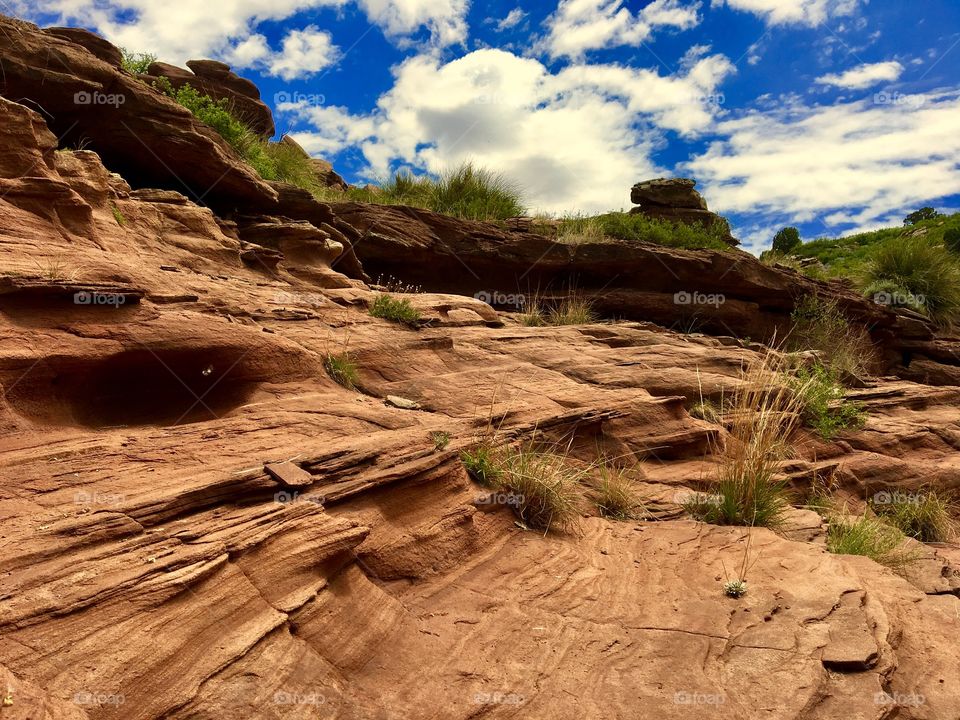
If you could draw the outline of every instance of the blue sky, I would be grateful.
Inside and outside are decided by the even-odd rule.
[[[505,174],[524,188],[531,210],[559,214],[627,208],[632,183],[653,177],[677,175],[696,178],[711,208],[728,216],[748,249],[763,250],[778,227],[796,224],[806,239],[899,223],[907,212],[927,204],[946,210],[960,210],[960,3],[956,0],[641,0],[555,0],[539,3],[445,0],[0,0],[16,14],[39,23],[86,26],[129,49],[148,51],[177,64],[198,56],[223,59],[257,83],[276,115],[278,131],[292,133],[311,153],[327,158],[351,182],[364,183],[401,168],[434,173],[468,159]]]

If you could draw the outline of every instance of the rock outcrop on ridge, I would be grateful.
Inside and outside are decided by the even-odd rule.
[[[563,256],[551,239],[406,209],[320,203],[290,187],[262,183],[205,128],[110,65],[108,48],[0,18],[5,84],[0,92],[0,720],[13,720],[530,718],[692,718],[714,713],[740,718],[892,718],[954,720],[960,716],[960,552],[955,545],[921,546],[922,557],[902,575],[862,557],[827,554],[821,517],[794,508],[783,531],[713,526],[686,519],[679,504],[691,491],[710,488],[725,427],[690,416],[692,403],[728,394],[765,349],[723,333],[678,332],[637,312],[635,319],[567,327],[526,327],[470,295],[492,282],[514,282],[528,258],[531,273],[594,272],[625,265],[618,289],[639,294],[647,288],[663,296],[727,261],[741,299],[774,325],[793,293],[828,292],[864,322],[877,323],[876,343],[900,357],[913,342],[908,371],[922,361],[932,378],[871,377],[854,395],[867,408],[867,425],[827,443],[801,430],[783,477],[802,495],[814,478],[830,477],[850,504],[887,489],[960,488],[960,383],[950,382],[952,343],[917,321],[913,339],[892,339],[909,320],[836,288],[725,254],[610,244]],[[520,528],[509,508],[477,509],[482,489],[467,476],[458,454],[493,432],[501,443],[537,436],[565,444],[574,463],[590,463],[601,453],[634,465],[648,506],[644,521],[613,522],[584,507],[579,532],[542,534]],[[131,147],[129,135],[100,131],[64,98],[79,89],[130,92],[142,113],[139,136],[148,149],[115,163]],[[423,317],[408,327],[369,316],[375,272],[421,267],[427,291],[406,296]],[[216,192],[179,190],[175,170],[198,164],[229,171]],[[323,369],[329,356],[345,353],[357,364],[356,390],[336,384]],[[750,552],[749,594],[737,600],[723,596],[721,583]],[[70,149],[60,128],[75,121],[94,133],[94,149]],[[47,50],[65,65],[30,64]],[[103,125],[117,131],[126,115],[107,115]],[[454,254],[480,277],[465,281]]]
[[[630,213],[639,213],[652,218],[688,224],[699,224],[709,228],[718,227],[726,243],[735,246],[740,242],[731,235],[729,224],[724,218],[708,210],[707,203],[699,192],[695,190],[696,180],[684,178],[661,178],[637,183],[631,189],[631,200],[637,207],[631,209]]]

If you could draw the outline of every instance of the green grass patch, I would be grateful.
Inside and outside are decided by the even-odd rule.
[[[915,558],[901,549],[906,537],[898,528],[880,518],[865,515],[857,518],[838,516],[830,520],[827,533],[827,548],[830,553],[866,556],[881,564],[897,567],[911,561]]]
[[[111,202],[110,205],[113,216],[117,224],[122,227],[126,225],[126,221],[125,217],[122,212],[116,204]]]
[[[597,466],[596,477],[589,495],[602,517],[619,520],[632,520],[645,515],[644,505],[639,492],[633,471],[627,468],[610,465],[601,461]]]
[[[733,249],[722,239],[725,235],[720,222],[709,228],[699,224],[690,225],[649,218],[641,214],[633,214],[621,212],[613,212],[591,217],[580,216],[561,219],[557,230],[558,238],[569,237],[577,237],[589,239],[601,236],[636,242],[645,242],[670,247],[690,249],[711,249],[729,251]]]
[[[500,470],[496,461],[494,448],[486,444],[481,444],[471,450],[465,450],[461,452],[461,459],[467,471],[474,480],[483,485],[494,488],[500,476]]]
[[[398,299],[386,294],[377,294],[370,306],[369,314],[374,317],[405,324],[414,324],[420,320],[422,314],[406,299]]]
[[[357,365],[350,355],[346,354],[328,355],[323,360],[324,369],[334,382],[350,390],[355,390],[359,379]]]
[[[879,247],[864,271],[864,293],[881,302],[907,305],[926,313],[933,319],[944,324],[951,323],[960,311],[960,262],[955,255],[942,246],[933,244],[926,238],[914,237],[888,241]]]

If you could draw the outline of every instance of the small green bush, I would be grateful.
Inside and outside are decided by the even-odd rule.
[[[116,204],[111,202],[110,205],[113,216],[117,224],[122,227],[126,225],[126,221],[125,217],[122,212]]]
[[[933,319],[948,324],[960,310],[960,263],[957,258],[942,246],[932,244],[922,236],[889,241],[880,246],[867,268],[864,279],[865,292],[872,296],[881,288],[890,289],[895,288],[908,298],[913,297],[916,303]]]
[[[794,227],[785,227],[777,232],[773,239],[772,246],[772,251],[787,255],[801,244],[801,238],[799,230]]]
[[[451,433],[444,431],[435,431],[430,434],[431,439],[434,444],[434,449],[437,451],[441,451],[445,449],[451,440]]]
[[[941,214],[931,207],[927,206],[911,213],[904,219],[904,225],[915,225],[923,221],[941,217]]]
[[[865,417],[862,407],[855,403],[846,402],[845,391],[838,379],[836,372],[819,364],[798,368],[789,382],[796,392],[800,403],[801,416],[804,423],[815,430],[823,439],[832,439],[840,430],[861,428],[865,421]]]
[[[120,49],[122,57],[121,62],[121,66],[130,73],[137,74],[143,74],[148,72],[148,68],[152,63],[157,61],[157,56],[153,54],[142,52],[139,53],[131,52],[126,49],[121,47]]]
[[[907,536],[923,542],[946,542],[952,539],[956,530],[956,522],[952,516],[956,508],[955,503],[949,496],[927,488],[911,493],[904,491],[896,491],[876,494],[870,504],[875,513],[879,515],[895,526]],[[877,498],[883,495],[889,496],[884,498],[888,502],[878,502]]]
[[[397,299],[385,294],[377,294],[370,306],[369,311],[370,316],[406,324],[414,324],[422,318],[420,312],[412,306],[408,299]]]
[[[347,354],[339,355],[327,355],[323,360],[324,367],[329,376],[338,384],[353,391],[356,387],[359,379],[357,366],[353,359]]]
[[[461,460],[471,477],[480,484],[490,487],[495,487],[500,476],[500,471],[496,462],[494,449],[486,444],[481,444],[472,450],[465,450],[461,452]]]

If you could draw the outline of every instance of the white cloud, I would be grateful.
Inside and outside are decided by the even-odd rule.
[[[655,0],[635,14],[623,6],[622,0],[560,0],[557,11],[545,21],[549,33],[538,46],[552,58],[564,57],[579,58],[588,51],[619,46],[637,46],[649,38],[657,27],[670,27],[685,30],[698,25],[700,3],[681,4],[680,0]]]
[[[960,193],[960,93],[952,91],[922,97],[910,96],[911,102],[899,102],[893,97],[820,107],[793,106],[765,112],[755,112],[744,117],[719,123],[717,131],[728,138],[712,144],[706,152],[685,164],[684,170],[701,180],[713,210],[742,213],[746,219],[774,215],[779,221],[808,222],[818,218],[829,224],[864,226],[942,197]]]
[[[506,17],[496,22],[497,30],[501,32],[515,27],[528,15],[520,7],[516,7],[509,12]]]
[[[798,24],[817,25],[832,17],[849,15],[856,11],[861,0],[713,0],[713,6],[721,6],[725,4],[733,9],[753,13],[761,17],[771,25]]]
[[[468,159],[502,173],[523,186],[532,209],[557,212],[609,210],[629,206],[629,188],[634,182],[665,173],[650,157],[663,140],[663,127],[692,137],[710,127],[716,107],[699,99],[715,93],[720,82],[735,70],[723,55],[706,56],[692,63],[683,74],[663,78],[656,71],[611,65],[572,65],[552,74],[539,61],[498,50],[479,50],[446,64],[430,53],[412,57],[397,68],[394,87],[380,97],[375,113],[354,117],[342,109],[302,106],[284,108],[292,119],[305,124],[305,130],[294,137],[309,150],[323,154],[358,146],[368,161],[370,176],[383,177],[400,164],[436,173]]]
[[[351,0],[36,0],[23,10],[26,17],[55,16],[55,24],[71,24],[93,29],[115,44],[134,50],[156,53],[161,60],[178,64],[197,58],[248,58],[250,62],[265,61],[269,51],[265,38],[257,33],[259,23],[284,21],[304,11],[322,8],[341,8]],[[434,45],[445,46],[463,41],[468,33],[465,22],[468,0],[355,0],[370,20],[392,38],[401,39],[426,28]],[[302,36],[308,29],[289,32],[279,56],[269,61],[277,63],[277,75],[295,77],[294,63],[301,61],[316,68],[325,56],[324,33],[315,30]]]
[[[335,63],[339,59],[340,51],[333,43],[331,35],[312,25],[300,30],[292,30],[284,37],[280,52],[275,52],[270,49],[267,40],[263,35],[253,34],[238,44],[223,56],[235,69],[255,68],[264,74],[279,77],[288,81],[299,78],[306,78]]]
[[[863,89],[884,82],[891,82],[897,80],[904,71],[903,65],[896,61],[868,64],[863,64],[839,74],[828,74],[816,79],[816,83],[848,89]]]

